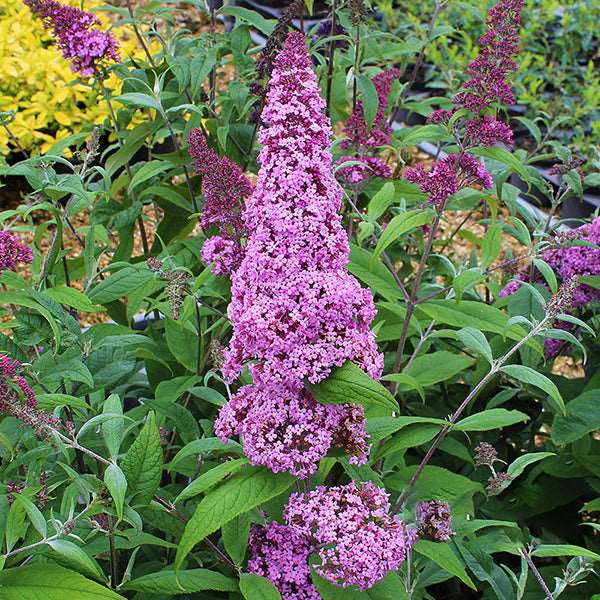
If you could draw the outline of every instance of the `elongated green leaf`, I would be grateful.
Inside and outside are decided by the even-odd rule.
[[[373,258],[378,258],[385,249],[392,243],[409,231],[431,222],[433,217],[432,211],[428,209],[420,209],[403,213],[396,216],[391,220],[383,232],[381,236],[374,252]]]
[[[471,589],[477,589],[474,583],[467,573],[460,559],[452,550],[448,543],[437,543],[426,540],[419,540],[414,548],[416,552],[428,558],[452,575],[457,577]]]
[[[125,426],[125,419],[112,418],[102,423],[102,434],[111,459],[116,460],[122,439]],[[122,405],[120,397],[116,394],[111,394],[104,403],[103,408],[103,413],[116,415],[122,413]]]
[[[98,563],[81,548],[71,541],[64,539],[48,540],[48,545],[60,556],[60,560],[65,562],[67,566],[79,572],[83,575],[100,581],[105,582],[106,578]]]
[[[532,551],[532,555],[542,557],[554,557],[579,556],[596,560],[600,560],[600,555],[592,551],[582,547],[574,545],[557,545],[545,544],[537,547]]]
[[[64,286],[57,286],[52,288],[49,288],[43,292],[56,302],[73,308],[80,312],[86,312],[91,313],[101,311],[101,308],[92,304],[87,296],[83,293],[75,288]]]
[[[393,182],[387,181],[381,188],[369,201],[367,213],[367,218],[370,222],[374,222],[382,216],[394,200],[395,190]]]
[[[519,175],[525,182],[530,182],[530,177],[529,173],[522,162],[514,155],[510,152],[500,147],[493,147],[491,148],[476,148],[471,151],[473,154],[494,160],[503,163]]]
[[[295,478],[287,473],[275,474],[263,467],[247,467],[235,474],[228,480],[209,492],[198,506],[194,514],[186,526],[178,547],[175,565],[177,569],[181,567],[185,558],[196,544],[238,515],[258,506],[283,492],[291,486]]]
[[[187,486],[177,497],[176,502],[180,502],[186,499],[202,493],[209,489],[218,483],[223,479],[232,473],[238,470],[244,465],[248,463],[248,459],[244,458],[239,458],[221,464],[201,475]]]
[[[138,436],[130,447],[122,464],[123,471],[127,479],[129,492],[135,496],[135,501],[144,504],[149,502],[158,488],[162,474],[163,460],[162,450],[160,444],[160,435],[156,425],[154,413],[150,412],[147,417],[146,423]]]
[[[33,526],[38,532],[42,538],[45,538],[47,534],[47,528],[46,519],[35,504],[27,497],[21,494],[15,494],[17,502],[21,504]]]
[[[144,285],[153,278],[153,273],[148,269],[139,269],[128,266],[112,274],[97,285],[89,292],[89,298],[93,303],[104,304],[126,297],[130,294]]]
[[[164,161],[150,161],[152,162],[145,163],[133,176],[129,184],[128,191],[130,193],[146,181],[167,170],[168,170],[174,167],[170,162]]]
[[[220,14],[234,16],[248,23],[267,36],[271,34],[277,22],[276,20],[266,19],[256,12],[242,7],[232,6],[226,6],[220,9]]]
[[[121,469],[115,464],[111,464],[106,468],[104,476],[104,482],[113,499],[119,519],[123,518],[124,501],[127,488],[127,480]]]
[[[21,567],[0,571],[0,587],[2,600],[64,600],[68,599],[79,600],[125,600],[124,597],[101,585],[86,578],[80,574],[56,565],[36,563]]]
[[[397,374],[392,374],[382,377],[382,380],[396,382],[400,384],[399,389],[401,390],[412,389],[416,390],[423,401],[425,401],[425,394],[424,389],[420,382],[416,379],[408,374],[402,373],[395,373]]]
[[[552,381],[542,374],[529,367],[522,365],[505,365],[500,369],[510,376],[524,383],[533,385],[547,393],[551,400],[551,404],[556,412],[566,415],[566,411],[563,399],[557,387]]]
[[[246,600],[281,600],[281,595],[278,590],[267,578],[248,573],[243,573],[240,577],[240,582],[239,584],[240,590]]]
[[[521,422],[525,422],[530,419],[526,414],[516,410],[509,410],[498,408],[493,408],[467,417],[459,421],[455,426],[456,429],[463,431],[486,431],[509,426]]]
[[[585,435],[600,428],[600,404],[598,401],[599,391],[596,389],[587,391],[567,403],[565,415],[556,415],[553,422],[551,433],[553,442],[558,445],[565,445],[573,442],[581,438]]]
[[[325,404],[340,404],[351,403],[365,406],[375,405],[392,410],[399,409],[396,401],[387,389],[370,377],[352,362],[348,361],[342,366],[332,371],[329,377],[315,385],[307,385],[318,401]]]
[[[422,385],[426,387],[431,386],[454,377],[464,371],[475,363],[475,359],[467,356],[455,354],[447,351],[439,351],[417,357],[406,373],[414,378]]]
[[[491,364],[493,361],[493,357],[491,347],[484,334],[480,331],[472,327],[467,327],[457,331],[457,336],[468,350],[473,351],[482,356]]]
[[[208,590],[226,592],[238,592],[238,586],[236,581],[219,573],[205,569],[178,570],[166,570],[148,574],[134,579],[123,586],[123,590],[130,590],[154,595],[156,594],[175,595],[198,592]]]
[[[360,91],[363,108],[363,112],[367,128],[370,130],[378,110],[379,102],[379,96],[371,78],[365,75],[361,75],[357,74],[357,80],[358,88]]]

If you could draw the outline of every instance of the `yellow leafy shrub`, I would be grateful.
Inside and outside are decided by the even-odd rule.
[[[49,33],[38,18],[34,17],[21,0],[1,0],[0,5],[0,111],[15,111],[15,117],[9,128],[24,148],[35,153],[45,152],[58,141],[80,130],[83,124],[100,123],[109,115],[106,104],[98,93],[72,72],[70,62],[64,59],[60,50],[56,48]],[[143,56],[133,33],[122,26],[112,30],[121,43],[121,56]],[[14,149],[4,128],[0,126],[0,153],[6,153]],[[107,87],[118,92],[120,81],[112,75],[107,82]],[[106,27],[110,25],[103,13],[95,13]],[[79,0],[64,0],[74,6],[80,6]],[[92,9],[86,5],[86,10]]]

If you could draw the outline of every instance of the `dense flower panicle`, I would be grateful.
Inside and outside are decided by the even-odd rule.
[[[406,557],[406,553],[417,540],[416,530],[408,528],[397,515],[390,515],[389,495],[369,481],[360,485],[352,482],[346,485],[328,488],[321,486],[314,491],[303,494],[292,494],[284,511],[286,523],[301,531],[310,538],[318,552],[321,562],[315,569],[320,575],[335,584],[345,587],[355,585],[362,590],[368,589],[385,576],[389,571],[396,570]]]
[[[465,124],[465,131],[466,143],[470,146],[476,146],[491,147],[501,143],[509,147],[513,145],[513,133],[511,127],[507,124],[502,122],[491,116],[484,116],[484,117],[472,119]]]
[[[449,121],[455,113],[457,109],[436,109],[428,116],[427,121],[428,123],[448,125]]]
[[[375,156],[354,157],[352,156],[342,156],[337,163],[339,165],[349,161],[354,161],[360,164],[353,164],[342,168],[337,171],[338,176],[345,181],[351,184],[358,184],[372,177],[390,178],[392,175],[392,170],[383,159]]]
[[[275,585],[282,595],[283,600],[320,600],[321,596],[316,589],[312,582],[309,561],[311,546],[308,536],[293,527],[272,522],[266,527],[253,525],[250,533],[249,546],[251,557],[248,563],[248,571],[267,578]]]
[[[202,178],[202,190],[205,200],[200,219],[200,223],[203,229],[216,228],[220,234],[206,241],[202,250],[202,257],[205,263],[210,263],[212,272],[218,275],[229,275],[241,262],[243,252],[240,240],[246,234],[241,215],[245,200],[252,192],[252,185],[241,168],[227,157],[221,157],[209,147],[203,134],[197,129],[192,129],[188,137],[189,153],[193,160],[195,170]]]
[[[480,54],[469,66],[468,71],[470,78],[464,85],[465,90],[457,95],[454,103],[473,112],[479,112],[494,103],[513,105],[515,100],[511,87],[506,78],[509,73],[518,69],[513,57],[518,52],[519,40],[519,31],[524,0],[502,0],[489,11],[487,22],[487,31],[480,39]]]
[[[422,501],[417,503],[416,514],[418,533],[419,538],[439,542],[449,541],[454,534],[452,527],[452,521],[450,507],[448,503],[444,501],[434,500]]]
[[[448,155],[442,162],[449,166],[457,175],[459,182],[459,188],[474,185],[478,185],[486,189],[492,188],[493,180],[491,175],[487,170],[481,161],[471,154],[465,153]]]
[[[209,147],[205,137],[199,129],[193,128],[188,135],[189,153],[192,158],[196,173],[202,177],[202,193],[205,198],[205,202],[200,219],[201,226],[205,229],[216,227],[221,233],[229,235],[239,235],[243,230],[241,214],[245,198],[252,193],[252,185],[239,166],[227,157],[220,157],[215,150]]]
[[[355,109],[347,120],[344,130],[347,139],[342,142],[341,146],[344,150],[350,148],[361,149],[372,148],[388,144],[390,140],[391,128],[386,119],[385,112],[388,105],[388,98],[393,82],[401,76],[398,68],[391,68],[378,73],[372,80],[378,95],[378,109],[370,130],[365,119],[363,103],[358,101]]]
[[[436,206],[440,207],[444,205],[449,197],[458,191],[459,185],[457,174],[449,164],[443,160],[434,164],[429,172],[426,171],[424,166],[421,162],[415,166],[406,170],[404,175],[407,180],[418,185],[420,189],[423,193],[427,194],[429,202]]]
[[[30,247],[26,246],[16,235],[8,231],[0,231],[0,272],[7,270],[15,270],[18,263],[31,263],[33,259],[33,255]]]
[[[313,473],[318,462],[332,446],[343,448],[352,454],[351,462],[364,464],[369,449],[365,442],[363,412],[355,406],[345,405],[325,405],[318,403],[307,390],[283,385],[263,387],[248,385],[241,388],[221,411],[215,423],[215,434],[224,441],[236,434],[243,437],[245,452],[252,464],[263,464],[275,472],[285,471],[302,478],[308,477]]]
[[[98,29],[101,24],[98,18],[93,14],[71,6],[61,4],[55,0],[23,0],[33,13],[40,16],[47,28],[51,28],[65,59],[71,60],[72,70],[84,76],[96,75],[108,62],[120,60],[118,42],[111,32]]]
[[[0,354],[0,414],[6,414],[16,418],[33,429],[35,434],[41,438],[49,436],[49,427],[56,428],[60,422],[52,415],[36,408],[37,402],[35,394],[23,376],[18,374],[20,362],[12,359],[6,355]],[[24,397],[24,403],[20,396]]]
[[[332,158],[329,150],[331,131],[302,33],[290,33],[282,51],[276,58],[262,117],[265,126],[258,135],[263,147],[258,158],[260,169],[255,190],[244,206],[243,218],[248,234],[243,260],[232,276],[232,301],[228,309],[234,332],[222,370],[230,381],[237,377],[247,362],[255,385],[242,388],[222,411],[218,430],[223,438],[237,432],[244,437],[245,448],[255,463],[266,464],[277,470],[289,470],[305,478],[316,469],[319,460],[336,442],[355,449],[356,460],[363,460],[367,445],[361,408],[352,409],[353,417],[348,419],[349,407],[319,406],[304,387],[305,380],[316,383],[329,375],[332,369],[352,359],[373,377],[379,377],[384,363],[369,326],[376,313],[371,294],[344,270],[350,249],[338,212],[343,192],[332,174]]]

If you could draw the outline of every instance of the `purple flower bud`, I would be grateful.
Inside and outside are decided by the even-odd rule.
[[[51,28],[65,59],[70,59],[72,70],[86,76],[97,75],[100,69],[109,62],[119,60],[119,45],[113,33],[102,31],[96,27],[102,24],[95,15],[77,8],[61,4],[55,0],[23,0],[33,13],[39,16],[43,20],[45,28]]]
[[[33,259],[33,255],[31,249],[22,242],[17,235],[9,231],[0,231],[0,272],[7,270],[14,271],[18,263],[31,263]]]
[[[416,514],[419,539],[420,538],[438,542],[444,542],[450,540],[454,533],[452,529],[452,521],[450,507],[448,503],[444,501],[434,500],[422,501],[417,503]]]

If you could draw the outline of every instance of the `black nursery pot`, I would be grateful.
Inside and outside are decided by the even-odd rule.
[[[572,226],[577,226],[581,224],[578,220],[589,218],[600,205],[600,195],[596,196],[589,194],[585,194],[582,198],[571,196],[561,205],[560,212],[561,219],[567,220],[567,225]],[[569,222],[572,218],[573,222]]]
[[[406,108],[402,108],[395,114],[395,121],[402,124],[409,126],[424,125],[427,121],[428,118],[416,112],[411,111]],[[429,93],[419,93],[410,91],[408,94],[408,98],[423,100],[429,96]]]
[[[510,183],[517,188],[518,188],[525,198],[527,200],[539,207],[550,208],[551,204],[550,199],[534,186],[529,187],[529,186],[516,172],[511,175]],[[548,163],[536,163],[535,167],[539,174],[554,187],[555,192],[558,188],[558,182],[548,175],[548,170],[552,165]]]

